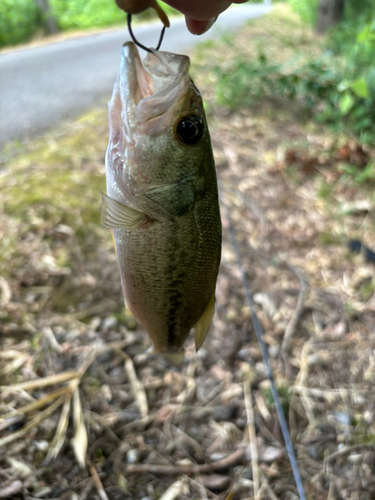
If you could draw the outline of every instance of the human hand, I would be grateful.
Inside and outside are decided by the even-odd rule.
[[[231,1],[223,0],[163,0],[170,6],[178,10],[185,15],[186,25],[189,31],[193,34],[200,35],[209,30],[216,20],[219,15],[228,8],[233,3],[244,3],[248,0],[235,0]]]

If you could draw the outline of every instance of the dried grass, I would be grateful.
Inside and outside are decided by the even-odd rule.
[[[297,498],[295,488],[243,294],[238,271],[224,227],[223,255],[217,290],[217,310],[209,336],[197,355],[191,338],[187,344],[186,366],[179,370],[165,369],[157,360],[143,354],[150,343],[144,331],[123,310],[118,272],[110,235],[99,226],[100,189],[104,186],[103,160],[107,137],[105,111],[100,110],[34,143],[23,154],[10,153],[7,168],[0,177],[2,214],[0,220],[0,326],[1,350],[0,441],[0,497],[57,498],[174,498],[236,500],[253,499],[259,476],[258,498]],[[370,500],[375,492],[375,440],[374,351],[375,293],[366,285],[373,277],[374,267],[346,251],[345,241],[355,236],[375,248],[372,187],[346,182],[334,153],[348,139],[311,124],[298,122],[292,109],[274,109],[272,104],[231,113],[216,108],[208,97],[209,118],[223,201],[240,236],[243,264],[252,282],[276,380],[284,401],[307,496],[317,500],[331,498]],[[273,29],[272,50],[277,50],[279,36],[287,37],[290,29],[284,14],[255,22],[239,35],[238,44],[269,43],[268,32]],[[195,69],[196,81],[206,97],[212,94],[209,69],[201,61],[218,57],[230,58],[230,49],[220,41],[215,48],[198,54]],[[299,150],[320,165],[313,176],[286,164],[285,152]],[[252,452],[247,443],[249,416],[252,436],[256,434],[257,461],[250,465]],[[293,328],[287,344],[288,373],[281,359],[284,334],[290,324]],[[315,40],[302,30],[291,37],[298,43]],[[80,470],[71,446],[72,439],[81,462],[87,466]],[[306,289],[301,302],[301,278],[294,270],[302,272]],[[252,385],[244,401],[243,383]],[[366,201],[366,212],[348,207],[362,207]],[[88,435],[86,460],[84,433]],[[322,160],[332,158],[329,166]]]

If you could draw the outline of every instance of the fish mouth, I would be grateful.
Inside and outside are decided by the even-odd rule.
[[[126,90],[127,97],[135,107],[142,99],[150,97],[154,94],[154,89],[153,80],[150,74],[145,69],[143,65],[138,51],[133,42],[128,42],[123,45],[120,74],[121,91]]]
[[[189,57],[165,52],[155,51],[148,53],[143,63],[142,62],[138,50],[132,41],[123,45],[119,87],[123,109],[127,112],[134,125],[143,127],[145,133],[156,133],[161,130],[183,98],[188,93],[191,82],[188,72],[190,64]],[[162,120],[155,120],[164,116]]]

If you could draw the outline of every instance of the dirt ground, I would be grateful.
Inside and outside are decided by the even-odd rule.
[[[375,249],[373,179],[360,181],[348,164],[360,172],[374,157],[374,151],[299,116],[297,108],[269,100],[235,112],[215,106],[211,70],[204,60],[224,58],[225,41],[217,46],[198,49],[192,71],[206,101],[220,187],[224,231],[221,264],[217,287],[217,307],[211,330],[201,350],[195,354],[192,337],[187,341],[184,367],[171,369],[144,353],[151,344],[145,332],[124,310],[116,259],[109,232],[100,226],[100,191],[105,189],[104,156],[107,139],[106,110],[97,110],[25,147],[18,145],[9,146],[7,166],[0,173],[0,339],[0,498],[29,499],[131,499],[142,500],[205,499],[238,500],[257,499],[297,499],[298,495],[282,436],[228,233],[228,216],[234,227],[244,269],[250,281],[276,381],[288,422],[307,499],[369,500],[375,498],[375,356],[375,295],[374,264],[366,250],[351,253],[347,242],[358,239],[369,248]],[[278,10],[271,18],[254,22],[239,33],[238,44],[266,36],[282,19]]]

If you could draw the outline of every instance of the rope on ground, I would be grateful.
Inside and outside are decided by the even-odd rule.
[[[247,277],[242,264],[241,256],[234,228],[225,210],[225,217],[227,225],[230,242],[232,246],[240,273],[241,279],[245,294],[246,300],[250,309],[252,321],[263,360],[267,377],[270,383],[271,391],[274,401],[277,414],[290,462],[300,498],[300,500],[306,500],[302,482],[296,458],[292,444],[288,427],[282,407],[279,394],[275,384],[272,370],[267,349],[263,339],[263,331],[255,309],[255,305]]]

